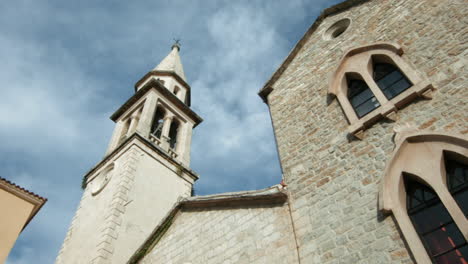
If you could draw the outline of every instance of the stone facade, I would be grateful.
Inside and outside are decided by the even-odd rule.
[[[312,34],[303,41],[303,46],[273,85],[268,100],[285,180],[288,185],[293,214],[299,245],[300,263],[415,263],[392,216],[385,216],[379,211],[377,199],[380,181],[384,175],[385,167],[394,147],[392,139],[394,125],[411,122],[419,129],[453,133],[464,135],[468,133],[468,109],[467,104],[468,92],[466,88],[467,6],[465,1],[417,0],[394,0],[390,1],[368,1],[324,18]],[[383,119],[365,130],[361,141],[348,136],[348,122],[338,102],[327,95],[330,79],[345,52],[354,47],[371,44],[377,42],[393,42],[401,45],[404,52],[402,58],[421,74],[427,77],[436,89],[431,100],[419,98],[397,112],[396,122]],[[331,25],[342,18],[349,18],[352,24],[340,37],[324,41],[323,34]]]
[[[189,108],[190,88],[185,82],[185,78],[178,53],[180,46],[174,45],[170,53],[155,69],[144,76],[135,86],[135,94],[124,103],[110,118],[116,123],[105,157],[83,177],[84,194],[55,263],[123,263],[127,261],[175,203],[181,198],[190,196],[193,184],[199,177],[189,169],[192,128],[203,120]],[[158,136],[154,129],[157,109],[164,109],[165,116],[161,132]],[[163,82],[160,77],[168,82]]]
[[[122,263],[129,259],[142,242],[151,232],[156,225],[179,198],[190,196],[193,180],[185,171],[180,171],[180,167],[168,160],[161,159],[161,155],[152,148],[145,144],[137,137],[132,137],[129,141],[90,172],[87,184],[81,201],[56,261],[56,263]],[[104,188],[94,195],[93,191],[95,182],[108,165],[113,163],[113,172],[111,178]],[[84,256],[82,252],[88,252]]]
[[[163,87],[164,78],[175,78],[190,92],[188,84],[177,73],[158,70],[147,74],[136,86],[137,93],[113,115],[118,123],[127,116],[131,116],[130,129],[118,124],[105,159],[85,177],[88,183],[109,186],[98,196],[92,196],[103,188],[87,187],[58,259],[57,263],[175,263],[322,263],[327,264],[426,263],[429,258],[421,246],[422,253],[413,252],[402,231],[412,227],[408,223],[404,229],[390,209],[384,212],[381,199],[384,179],[389,177],[385,172],[394,156],[395,142],[402,142],[409,138],[395,133],[407,124],[429,135],[457,135],[451,138],[467,154],[468,114],[466,81],[468,5],[461,0],[348,0],[325,11],[311,27],[282,65],[260,92],[270,111],[282,168],[284,185],[259,191],[198,197],[188,197],[196,175],[188,169],[191,129],[202,120],[179,99],[175,88]],[[403,71],[411,68],[410,80],[420,79],[423,84],[396,103],[391,102],[389,111],[374,112],[370,121],[349,123],[342,106],[330,92],[331,84],[338,86],[334,76],[339,66],[345,62],[347,52],[359,49],[367,52],[372,45],[393,50],[391,56],[397,56]],[[171,117],[181,116],[188,121],[179,152],[162,147],[164,138],[152,141],[149,132],[153,111],[161,98],[164,106],[176,109],[163,123],[167,134]],[[102,169],[114,161],[116,173],[112,180],[100,177]],[[459,210],[455,219],[466,240],[468,223]],[[141,112],[135,110],[144,97],[149,100]],[[171,53],[171,62],[179,60],[177,47]],[[89,259],[82,258],[81,252],[87,252]],[[423,146],[434,146],[430,141]],[[400,216],[405,213],[400,205]],[[147,92],[155,97],[145,97]]]
[[[235,204],[227,201],[222,201],[216,205],[206,205],[195,207],[184,207],[175,215],[172,223],[163,236],[140,263],[163,263],[167,264],[176,263],[227,263],[297,263],[297,257],[296,244],[292,227],[288,204],[283,202],[272,202],[252,201],[248,203],[243,202]]]

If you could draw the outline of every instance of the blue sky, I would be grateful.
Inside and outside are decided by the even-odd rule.
[[[103,157],[114,126],[109,116],[133,94],[133,84],[169,53],[173,38],[182,38],[181,56],[188,81],[192,88],[192,107],[205,121],[194,130],[191,168],[201,175],[195,186],[198,195],[263,188],[281,182],[281,174],[267,107],[256,94],[322,10],[338,2],[327,0],[232,1],[198,0],[190,1],[117,1],[9,0],[0,2],[0,94],[0,175],[49,199],[47,203],[20,236],[6,263],[53,263],[81,196],[80,184],[83,175]]]

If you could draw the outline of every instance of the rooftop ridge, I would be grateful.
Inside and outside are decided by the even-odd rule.
[[[0,177],[0,186],[3,184],[8,186],[9,187],[26,194],[29,195],[30,195],[42,201],[46,202],[47,200],[48,199],[41,196],[18,185],[2,177]]]

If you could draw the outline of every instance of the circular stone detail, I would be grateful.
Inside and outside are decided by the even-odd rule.
[[[108,183],[112,177],[114,165],[109,165],[106,169],[101,172],[100,172],[98,176],[92,180],[91,187],[91,193],[93,196],[96,195],[101,192]]]
[[[327,40],[335,39],[336,38],[343,34],[348,28],[351,22],[352,21],[348,18],[344,18],[336,22],[325,31],[324,35],[324,39]]]

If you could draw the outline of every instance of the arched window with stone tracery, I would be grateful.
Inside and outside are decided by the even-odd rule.
[[[463,212],[465,216],[468,216],[468,163],[466,159],[462,156],[455,153],[449,152],[444,153],[445,168],[447,180],[447,185],[450,192],[453,197]]]
[[[328,93],[336,97],[349,123],[348,132],[361,139],[360,133],[382,118],[394,119],[394,114],[417,97],[430,98],[430,92],[433,88],[430,82],[418,72],[402,57],[403,51],[399,45],[391,43],[374,43],[349,50],[343,57],[331,79]]]
[[[379,194],[379,208],[385,212],[393,214],[412,253],[418,263],[457,264],[468,264],[468,221],[466,217],[466,206],[468,202],[467,169],[468,151],[468,138],[463,136],[444,133],[422,132],[412,129],[404,128],[395,137],[396,145],[392,158],[388,161]]]
[[[442,264],[464,264],[468,263],[468,248],[466,241],[458,227],[444,205],[439,198],[433,189],[426,185],[416,180],[416,178],[407,174],[403,174],[406,193],[406,201],[407,211],[412,223],[433,263]]]

